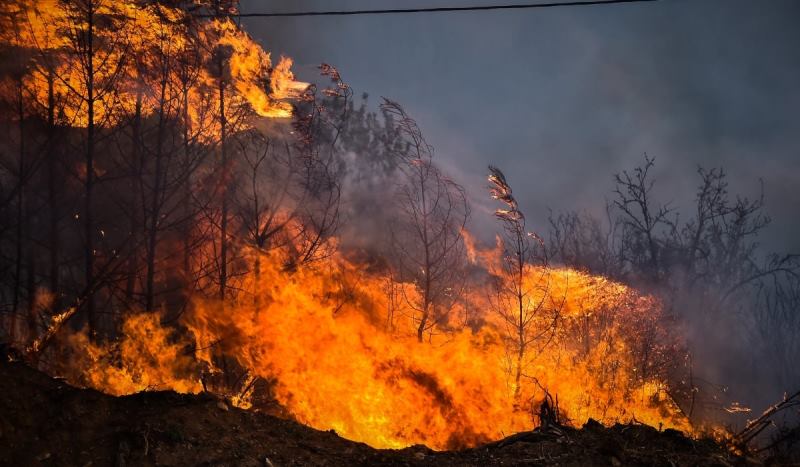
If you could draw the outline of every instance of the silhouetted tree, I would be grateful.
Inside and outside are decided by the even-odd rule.
[[[415,121],[409,117],[401,106],[385,98],[381,108],[393,117],[393,123],[407,143],[408,150],[398,154],[401,180],[397,195],[398,218],[391,226],[391,236],[397,265],[402,279],[413,281],[419,293],[419,299],[407,298],[407,302],[416,313],[417,328],[416,332],[418,340],[422,342],[425,333],[445,321],[452,305],[457,299],[463,286],[465,253],[462,232],[468,216],[468,208],[463,188],[445,176],[433,162],[433,149],[425,140]]]
[[[502,246],[502,257],[498,265],[491,270],[494,289],[492,304],[494,310],[504,322],[507,348],[513,356],[514,396],[515,404],[519,405],[520,401],[522,378],[531,356],[541,352],[555,332],[563,302],[559,303],[550,293],[548,260],[542,239],[536,234],[527,230],[525,218],[503,173],[498,168],[489,166],[490,196],[504,204],[495,211],[495,216],[503,225]]]
[[[75,81],[59,76],[63,83],[81,103],[79,107],[86,125],[85,156],[83,173],[84,195],[83,217],[85,250],[84,282],[87,290],[91,290],[85,302],[91,336],[95,335],[99,327],[94,289],[96,280],[95,261],[97,254],[97,240],[100,235],[95,223],[95,208],[97,129],[103,122],[98,122],[98,110],[103,121],[112,117],[111,105],[116,82],[125,64],[127,43],[126,29],[123,24],[128,18],[115,9],[119,6],[106,0],[72,0],[61,4],[67,19],[65,34],[69,41],[69,53],[74,56],[70,63],[77,69],[67,77],[78,77]]]

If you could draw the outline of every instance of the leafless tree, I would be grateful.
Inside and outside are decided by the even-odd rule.
[[[221,202],[219,227],[220,231],[219,270],[219,296],[221,300],[225,299],[227,289],[228,271],[228,252],[229,248],[228,227],[229,181],[230,170],[228,156],[228,146],[229,118],[226,114],[225,100],[230,78],[229,62],[231,51],[229,46],[218,45],[212,53],[216,64],[216,76],[218,84],[219,118],[219,150],[220,154],[219,161],[220,172]]]
[[[287,240],[285,230],[295,215],[290,205],[294,199],[297,173],[288,143],[282,144],[258,132],[252,132],[250,136],[250,144],[241,148],[246,168],[241,186],[236,195],[237,213],[249,243],[264,251],[282,247]],[[246,144],[240,139],[241,144]]]
[[[550,213],[549,219],[550,231],[547,257],[556,259],[566,265],[579,269],[586,270],[611,277],[621,277],[624,266],[622,252],[616,233],[620,223],[612,218],[612,206],[607,204],[605,222],[588,214],[580,212]]]
[[[462,232],[469,212],[463,188],[445,176],[433,162],[433,148],[425,140],[415,121],[411,119],[400,105],[385,98],[381,108],[393,116],[394,123],[407,142],[410,151],[399,153],[401,180],[396,197],[399,216],[391,227],[391,238],[400,279],[413,281],[419,293],[419,300],[406,297],[409,305],[415,312],[417,338],[421,343],[426,332],[445,321],[453,304],[457,299],[463,286],[465,253]]]
[[[135,57],[136,63],[138,87],[147,89],[154,111],[154,136],[145,135],[141,142],[141,149],[147,158],[144,172],[138,183],[142,185],[141,196],[145,241],[145,256],[144,305],[146,310],[154,310],[156,290],[155,277],[157,267],[159,240],[164,227],[173,220],[169,202],[177,193],[180,182],[191,174],[185,173],[175,174],[181,167],[176,161],[180,148],[178,124],[181,106],[180,80],[176,79],[175,72],[186,53],[177,38],[189,36],[186,31],[174,24],[165,17],[159,4],[151,7],[157,24],[149,25],[155,40]],[[153,141],[152,145],[143,144],[146,141]]]
[[[244,135],[239,135],[236,140],[241,146],[242,161],[233,198],[234,212],[245,243],[256,249],[253,268],[255,290],[253,291],[256,307],[260,304],[261,257],[265,254],[278,254],[285,252],[292,240],[292,223],[298,221],[299,203],[303,203],[302,190],[299,183],[301,176],[297,161],[288,141],[268,137],[258,131],[251,131]]]
[[[31,259],[32,249],[36,247],[31,241],[31,196],[30,183],[34,168],[26,130],[26,125],[30,111],[27,107],[30,100],[25,89],[26,81],[30,79],[33,66],[31,54],[26,51],[19,51],[12,56],[4,57],[8,77],[3,84],[4,107],[13,115],[14,124],[8,127],[9,132],[5,135],[13,149],[9,148],[9,152],[14,155],[2,161],[2,170],[10,175],[12,187],[5,196],[5,206],[13,209],[14,213],[2,230],[13,226],[13,266],[11,271],[12,287],[11,307],[8,311],[10,316],[9,333],[11,341],[16,340],[17,322],[24,301],[24,289],[28,290],[28,302],[32,299],[31,283],[34,273]],[[2,39],[12,43],[21,44],[24,25],[21,13],[2,9],[0,17],[0,24],[3,28]]]
[[[550,294],[548,261],[542,239],[536,234],[527,230],[525,218],[502,171],[490,165],[489,169],[490,195],[505,206],[495,211],[495,216],[503,226],[503,244],[502,257],[498,266],[492,271],[494,294],[491,301],[494,310],[502,320],[505,327],[507,349],[512,357],[512,370],[514,378],[514,404],[520,404],[522,378],[531,357],[541,352],[552,337],[557,327],[563,302]]]
[[[645,156],[645,164],[634,168],[633,172],[624,171],[614,176],[617,185],[615,189],[616,198],[613,202],[615,206],[621,213],[623,244],[627,247],[623,253],[628,261],[636,265],[638,270],[653,282],[658,282],[662,272],[661,268],[662,256],[659,235],[664,227],[671,227],[671,209],[665,205],[656,206],[652,199],[652,189],[655,181],[650,176],[650,172],[654,165],[654,159]]]
[[[84,207],[83,211],[85,254],[84,282],[88,290],[94,290],[95,274],[95,259],[97,255],[97,240],[99,236],[95,223],[96,148],[98,136],[97,129],[103,122],[99,122],[97,112],[103,108],[105,119],[110,118],[108,104],[115,91],[115,84],[125,64],[128,41],[125,28],[120,24],[128,19],[115,11],[115,4],[106,0],[72,0],[61,4],[68,19],[66,35],[70,44],[69,53],[73,55],[71,62],[77,69],[78,83],[60,77],[62,82],[81,101],[81,110],[85,111],[86,129],[84,181]],[[85,302],[91,335],[97,334],[99,324],[96,308],[95,294],[91,293]]]
[[[56,91],[58,68],[59,61],[63,61],[63,47],[58,47],[58,25],[40,21],[41,25],[37,31],[31,24],[41,12],[29,9],[24,12],[28,35],[33,41],[32,47],[35,52],[35,72],[40,74],[46,82],[47,90],[44,100],[39,96],[33,97],[38,113],[46,120],[45,129],[46,136],[44,148],[46,163],[47,208],[48,212],[47,241],[49,274],[48,287],[52,297],[50,305],[50,314],[53,315],[61,311],[62,286],[61,282],[62,240],[61,226],[64,188],[60,178],[63,172],[62,167],[63,150],[57,142],[65,137],[65,133],[61,127],[64,122],[64,110],[67,105],[67,98]]]
[[[677,290],[708,297],[707,310],[716,310],[738,293],[749,293],[744,289],[765,277],[790,271],[794,267],[792,258],[762,262],[758,260],[755,238],[771,221],[764,211],[763,192],[755,199],[739,196],[731,199],[725,172],[721,169],[698,168],[700,183],[696,191],[694,215],[681,222],[678,212],[666,205],[659,205],[651,193],[655,182],[651,174],[655,160],[646,157],[643,165],[616,175],[615,198],[607,210],[606,227],[597,219],[575,213],[564,213],[551,217],[552,253],[556,259],[572,266],[584,268],[653,289],[673,293]]]
[[[340,152],[340,136],[348,121],[352,89],[343,80],[338,70],[333,66],[324,63],[319,66],[321,76],[329,79],[331,84],[321,90],[322,97],[316,85],[308,86],[302,98],[302,102],[295,107],[295,118],[293,123],[296,139],[294,147],[300,161],[302,200],[297,203],[297,228],[290,245],[295,250],[290,253],[286,267],[290,270],[300,265],[313,263],[329,256],[331,252],[328,240],[337,233],[341,222],[342,182],[344,170]]]
[[[240,272],[232,269],[235,262],[240,259],[233,238],[235,227],[232,222],[233,183],[241,150],[236,140],[240,131],[247,128],[246,122],[255,116],[255,111],[245,99],[240,99],[233,83],[234,79],[233,60],[236,49],[221,38],[226,33],[222,30],[207,30],[203,46],[198,52],[203,59],[202,63],[212,82],[199,84],[200,91],[208,94],[216,108],[208,109],[214,121],[212,129],[216,134],[215,142],[216,164],[213,177],[204,179],[203,184],[210,187],[199,202],[203,218],[212,228],[206,235],[211,235],[213,250],[200,268],[200,275],[214,282],[217,297],[224,301],[229,291],[229,280]],[[231,2],[214,2],[212,10],[217,17],[214,21],[223,22],[231,20],[226,18]]]
[[[605,224],[586,215],[569,213],[553,216],[551,234],[554,240],[552,251],[557,261],[640,286],[656,294],[667,309],[697,329],[725,328],[725,335],[736,334],[739,338],[721,342],[719,338],[710,338],[701,344],[705,352],[722,353],[736,363],[751,362],[751,376],[769,379],[773,384],[791,388],[792,365],[786,352],[798,352],[795,336],[797,308],[794,291],[800,268],[799,256],[791,254],[763,254],[757,241],[758,236],[771,222],[764,209],[763,185],[756,197],[735,196],[730,193],[726,173],[722,168],[697,168],[698,181],[692,213],[685,219],[667,205],[659,205],[652,192],[655,181],[652,176],[653,160],[646,157],[643,165],[616,176],[615,198]],[[682,370],[673,366],[670,392],[676,400],[684,392],[684,405],[689,414],[709,405],[697,399],[697,383],[707,387],[701,393],[719,394],[718,386],[693,373],[690,365]],[[715,410],[719,410],[719,402],[714,402]]]
[[[783,275],[772,275],[760,283],[753,306],[753,311],[748,324],[748,337],[753,346],[759,350],[753,363],[758,366],[759,373],[765,374],[782,388],[800,388],[800,373],[796,371],[797,357],[800,353],[800,277],[796,274],[785,274]]]

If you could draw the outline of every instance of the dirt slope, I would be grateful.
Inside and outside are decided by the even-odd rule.
[[[229,407],[225,402],[210,395],[181,395],[170,392],[152,392],[117,398],[91,390],[75,388],[18,363],[0,363],[0,465],[19,466],[53,465],[62,466],[128,466],[151,465],[243,466],[358,465],[405,466],[563,465],[567,466],[612,465],[672,466],[685,465],[711,466],[744,465],[744,461],[711,442],[690,440],[675,432],[661,432],[649,427],[628,425],[609,428],[590,423],[581,430],[562,428],[520,434],[483,447],[457,452],[435,452],[421,446],[398,450],[376,450],[364,444],[343,439],[334,433],[315,430],[292,421]]]

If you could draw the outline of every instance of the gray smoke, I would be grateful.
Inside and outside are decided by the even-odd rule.
[[[384,95],[400,102],[417,121],[436,150],[438,163],[469,190],[472,212],[470,228],[486,241],[497,231],[485,193],[485,169],[489,163],[504,169],[532,228],[546,232],[548,211],[579,210],[601,217],[613,183],[612,174],[642,163],[644,153],[655,158],[656,197],[682,212],[690,211],[697,182],[696,166],[726,168],[732,193],[756,197],[763,184],[767,212],[774,220],[759,238],[763,252],[800,252],[800,121],[798,117],[800,72],[800,2],[789,0],[673,0],[651,3],[506,12],[265,19],[244,19],[246,29],[273,53],[293,56],[299,78],[314,81],[318,62],[334,63],[354,90]],[[750,323],[716,326],[695,318],[690,336],[698,343],[704,335],[713,345],[697,349],[709,360],[719,357],[720,367],[711,368],[707,377],[752,390],[752,376],[770,372],[735,363],[749,354],[743,335]],[[245,0],[241,11],[331,9],[330,1],[298,0],[281,5]],[[453,5],[452,0],[381,1],[381,8]],[[336,3],[336,9],[376,7],[368,0],[344,0]],[[758,405],[791,388],[766,387]],[[717,344],[740,338],[741,345],[721,349]]]

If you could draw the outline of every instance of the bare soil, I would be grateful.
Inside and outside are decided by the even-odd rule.
[[[113,397],[93,390],[76,388],[19,363],[0,364],[0,466],[151,466],[348,466],[369,465],[392,466],[485,466],[489,465],[630,466],[716,466],[749,465],[751,461],[732,455],[728,450],[709,440],[693,440],[671,430],[660,431],[644,425],[619,425],[607,428],[592,422],[580,429],[556,427],[519,434],[485,446],[456,452],[435,452],[423,446],[415,446],[400,450],[380,450],[342,438],[335,433],[316,430],[293,421],[231,407],[224,401],[210,394],[182,395],[171,392],[149,392],[123,397]]]

